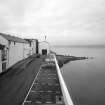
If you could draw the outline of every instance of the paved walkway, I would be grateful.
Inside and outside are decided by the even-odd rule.
[[[31,58],[29,58],[24,60],[20,62],[19,62],[10,68],[5,72],[1,74],[0,75],[0,105],[22,105],[22,103],[24,100],[25,96],[26,96],[29,89],[32,83],[32,82],[36,76],[39,70],[42,60],[43,59],[33,57]]]
[[[59,80],[56,69],[55,65],[53,61],[49,61],[53,58],[51,56],[47,56],[45,62],[42,63],[44,64],[42,64],[40,69],[36,77],[35,78],[31,87],[22,105],[64,105],[63,98],[60,85]]]

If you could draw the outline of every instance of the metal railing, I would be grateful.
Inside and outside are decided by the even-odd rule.
[[[57,60],[55,56],[56,55],[52,55],[54,56],[54,59],[57,71],[60,83],[62,92],[64,99],[65,105],[73,105],[73,103],[68,91],[67,87],[61,73]]]

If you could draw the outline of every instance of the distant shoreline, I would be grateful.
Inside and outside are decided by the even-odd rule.
[[[58,65],[61,67],[63,67],[63,65],[69,63],[71,61],[81,60],[90,59],[87,57],[82,57],[70,56],[60,55],[56,54],[56,57],[58,61]]]
[[[94,48],[92,47],[97,48],[105,48],[105,45],[52,45],[55,47],[79,47],[90,48]]]

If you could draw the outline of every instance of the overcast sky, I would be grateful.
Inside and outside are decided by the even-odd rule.
[[[61,45],[65,45],[84,44],[105,44],[105,0],[0,0],[0,32],[9,33],[13,35],[18,36],[25,38],[25,37],[30,38],[37,38],[41,40],[44,40],[44,35],[46,35],[48,41],[55,45],[57,44]]]

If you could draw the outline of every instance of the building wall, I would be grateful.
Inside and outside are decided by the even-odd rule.
[[[0,44],[7,46],[8,46],[8,41],[0,35]]]
[[[33,39],[32,42],[31,48],[32,50],[32,54],[36,54],[36,45],[37,41]]]
[[[30,43],[26,42],[28,43],[22,43],[10,41],[6,40],[4,37],[0,36],[0,44],[5,45],[5,49],[7,52],[7,60],[3,61],[2,62],[1,55],[2,57],[1,50],[0,51],[0,72],[2,72],[2,66],[3,62],[6,62],[6,68],[9,68],[10,67],[17,62],[30,56],[31,55],[36,53],[36,40],[33,40],[31,44],[31,45],[30,47]]]
[[[0,43],[1,45],[5,45],[5,47],[8,47],[8,41],[0,35]],[[0,50],[0,72],[2,72],[2,64],[3,62],[7,62],[7,67],[8,65],[8,61],[7,60],[3,61],[2,60],[2,52],[1,54],[2,50]],[[8,54],[7,57],[8,59]]]
[[[26,58],[30,56],[32,51],[31,50],[30,44],[26,43],[25,42],[23,46],[25,46],[23,48],[24,58]]]
[[[42,54],[42,49],[47,49],[47,54],[50,53],[50,47],[48,42],[42,41],[44,42],[40,42],[39,45],[39,53]]]
[[[9,46],[9,59],[8,57],[9,61],[9,66],[8,67],[12,66],[12,65],[21,60],[24,59],[24,52],[23,54],[24,46],[23,45],[24,43],[11,42]]]
[[[30,49],[30,54],[33,55],[31,54],[36,54],[36,48],[37,40],[35,39],[26,39],[24,40],[28,41],[30,46],[29,45],[29,49],[28,47],[24,49],[28,49],[26,50]]]

